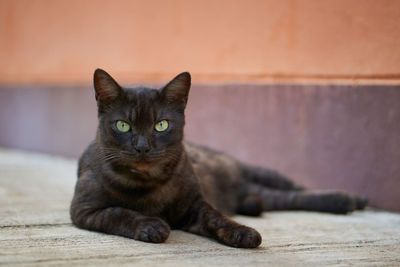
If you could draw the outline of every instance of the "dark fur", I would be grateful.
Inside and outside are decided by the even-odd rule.
[[[94,77],[99,123],[96,138],[85,151],[79,161],[78,179],[70,211],[72,222],[78,227],[127,237],[148,242],[162,242],[167,239],[171,228],[178,229],[213,238],[224,244],[235,247],[254,248],[261,244],[261,236],[256,230],[239,224],[223,215],[236,213],[255,216],[266,210],[284,210],[299,209],[340,213],[346,213],[365,206],[366,201],[343,193],[315,193],[306,191],[276,172],[243,164],[224,154],[202,147],[183,142],[184,113],[190,86],[190,73],[182,73],[160,90],[143,87],[122,88],[104,71],[96,70]],[[169,120],[170,127],[164,132],[156,132],[153,124],[162,119]],[[123,120],[130,123],[132,130],[126,133],[119,132],[115,125],[117,120]]]

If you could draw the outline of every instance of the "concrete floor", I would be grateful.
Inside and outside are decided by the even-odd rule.
[[[174,230],[165,244],[149,244],[125,238],[86,231],[75,228],[70,221],[68,211],[75,181],[76,161],[36,154],[0,149],[0,265],[19,266],[55,265],[59,266],[84,265],[128,265],[137,264],[143,266],[159,265],[168,266],[211,266],[215,265],[240,266],[264,266],[268,264],[275,266],[296,266],[300,265],[313,266],[340,265],[377,266],[400,266],[400,214],[369,209],[346,216],[307,212],[276,212],[264,213],[261,218],[237,217],[235,219],[260,231],[263,237],[263,244],[257,249],[237,249],[224,246],[209,239]]]

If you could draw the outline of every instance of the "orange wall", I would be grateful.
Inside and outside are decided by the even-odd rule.
[[[179,72],[189,70],[198,81],[294,79],[367,79],[400,80],[400,1],[392,0],[274,0],[265,1],[249,0],[153,0],[139,1],[27,0],[0,0],[0,83],[65,82],[88,82],[95,67],[102,67],[123,80],[165,80]]]

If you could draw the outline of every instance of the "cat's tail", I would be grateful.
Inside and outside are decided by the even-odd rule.
[[[246,181],[268,187],[281,190],[304,190],[305,188],[295,183],[287,177],[273,170],[255,166],[253,166],[241,163],[240,167],[241,167],[243,177]]]

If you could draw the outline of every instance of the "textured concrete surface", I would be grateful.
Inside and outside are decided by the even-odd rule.
[[[263,244],[257,249],[249,250],[226,247],[206,238],[174,230],[165,244],[149,244],[125,238],[80,230],[71,225],[68,213],[69,202],[71,198],[75,181],[76,161],[36,154],[0,149],[0,265],[11,266],[30,266],[47,265],[60,266],[83,265],[116,265],[167,266],[264,266],[268,264],[275,266],[325,266],[330,265],[349,266],[398,266],[400,262],[400,214],[373,210],[362,211],[346,216],[306,212],[278,212],[264,213],[261,218],[235,217],[239,221],[258,229],[263,237]]]

